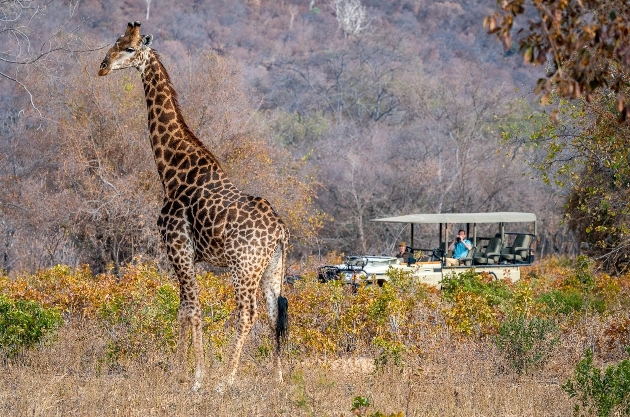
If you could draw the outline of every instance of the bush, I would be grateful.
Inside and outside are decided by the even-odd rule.
[[[538,301],[547,308],[548,311],[554,314],[561,314],[568,315],[572,313],[581,311],[585,302],[581,293],[576,290],[568,290],[562,291],[555,289],[553,289],[547,293],[541,294]]]
[[[495,344],[503,354],[509,364],[519,375],[544,365],[551,356],[555,347],[559,343],[558,328],[553,321],[540,318],[529,319],[521,315],[516,317],[509,317],[500,324],[497,335],[493,338]]]
[[[359,416],[374,417],[403,417],[404,413],[402,412],[387,414],[377,411],[373,413],[368,414],[368,410],[372,405],[370,401],[367,397],[358,396],[353,399],[351,411],[352,411],[353,415]]]
[[[0,348],[8,358],[14,357],[22,348],[30,348],[45,340],[45,338],[54,335],[57,327],[62,323],[61,314],[55,309],[50,309],[44,308],[36,302],[25,300],[14,300],[0,295]]]
[[[630,415],[630,360],[626,359],[616,365],[608,366],[604,372],[593,365],[593,353],[589,348],[585,353],[584,357],[577,365],[574,371],[574,375],[562,386],[563,390],[569,394],[570,398],[577,398],[579,402],[575,407],[575,415],[596,415],[600,417],[615,415]],[[626,349],[630,355],[630,347]]]
[[[452,301],[457,293],[461,291],[484,296],[491,305],[497,305],[510,297],[511,293],[510,289],[503,280],[495,280],[492,275],[484,273],[477,273],[472,267],[470,270],[457,274],[453,274],[444,278],[441,284],[442,292],[442,298]]]
[[[452,296],[452,305],[447,308],[443,309],[445,320],[450,329],[462,335],[482,337],[481,336],[495,333],[498,323],[498,310],[494,308],[488,295],[463,290],[458,288]]]
[[[511,298],[511,288],[503,281],[496,281],[490,274],[478,273],[473,269],[446,277],[442,282],[441,298],[452,303],[449,307],[443,310],[446,322],[452,330],[464,335],[471,335],[480,336],[492,334],[496,331],[501,313],[499,307]]]

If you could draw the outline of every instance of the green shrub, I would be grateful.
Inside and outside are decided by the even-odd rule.
[[[572,313],[581,311],[583,309],[585,301],[581,293],[576,290],[567,290],[561,291],[553,288],[550,292],[541,294],[538,301],[546,307],[552,314],[563,314],[568,315]]]
[[[452,331],[459,333],[460,335],[481,337],[495,333],[498,325],[498,318],[499,312],[494,306],[489,296],[483,293],[476,293],[457,288],[452,297],[451,305],[442,310],[446,323]]]
[[[154,293],[143,296],[123,298],[122,296],[115,296],[98,308],[97,315],[102,321],[102,325],[114,338],[108,352],[108,363],[112,358],[121,359],[130,354],[134,356],[143,354],[149,346],[171,352],[176,346],[178,331],[177,314],[179,303],[179,296],[176,288],[169,283],[155,287]]]
[[[37,302],[26,300],[14,300],[0,295],[0,348],[8,358],[14,357],[22,348],[30,348],[45,340],[45,338],[54,335],[57,328],[62,322],[61,314],[55,309],[50,309],[44,308]]]
[[[372,406],[370,400],[366,397],[358,396],[353,399],[351,411],[352,411],[353,415],[359,416],[372,417],[403,417],[404,413],[402,412],[387,414],[377,411],[373,413],[368,414],[368,409]]]
[[[560,288],[551,290],[539,296],[537,301],[552,314],[561,314],[568,315],[581,312],[592,311],[603,313],[607,310],[609,302],[617,300],[617,296],[619,292],[618,283],[601,275],[596,277],[592,271],[593,268],[592,261],[580,255],[573,266],[573,270],[569,271],[561,282]]]
[[[380,352],[374,361],[376,369],[384,369],[388,364],[392,364],[396,366],[401,366],[403,363],[403,354],[408,348],[402,343],[387,340],[381,337],[376,337],[373,341],[374,346],[380,349]]]
[[[479,337],[495,333],[499,322],[498,318],[502,315],[501,309],[512,296],[512,289],[503,281],[498,281],[488,274],[475,272],[474,268],[458,274],[454,273],[444,278],[442,282],[442,290],[440,295],[442,299],[451,302],[443,311],[447,325],[453,330],[463,335],[474,335]]]
[[[570,398],[577,398],[579,402],[575,407],[575,415],[596,415],[600,417],[615,415],[630,415],[630,360],[626,359],[616,365],[608,366],[603,373],[599,368],[593,366],[593,352],[588,348],[583,358],[577,365],[574,371],[574,375],[562,386],[563,390],[569,394]],[[630,355],[630,346],[627,350]]]
[[[492,306],[500,304],[505,300],[511,298],[511,291],[504,281],[500,280],[495,280],[486,275],[480,274],[472,268],[464,272],[458,274],[454,273],[444,278],[441,284],[442,298],[451,301],[459,291],[484,296]]]
[[[494,343],[503,354],[509,364],[519,375],[544,365],[551,356],[555,347],[559,343],[558,328],[553,321],[540,318],[533,318],[529,319],[521,315],[516,317],[509,317],[500,324],[497,335],[493,338]]]

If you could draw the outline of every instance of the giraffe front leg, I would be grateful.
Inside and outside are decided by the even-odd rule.
[[[192,318],[192,338],[195,361],[195,381],[192,388],[193,391],[198,391],[201,387],[204,374],[204,360],[202,336],[202,321],[200,311],[199,313]]]
[[[179,282],[180,296],[180,302],[178,312],[178,320],[180,327],[180,332],[177,351],[177,361],[185,372],[186,355],[188,344],[188,334],[192,333],[192,338],[195,361],[195,379],[192,390],[196,391],[201,388],[203,376],[202,316],[199,301],[199,292],[194,265],[194,255],[193,246],[189,238],[188,227],[186,222],[171,218],[162,219],[161,216],[159,224],[164,228],[163,233],[164,240],[166,244],[170,262],[174,269]]]
[[[182,313],[181,305],[178,312],[179,334],[179,338],[176,350],[176,372],[181,383],[187,381],[187,369],[186,362],[188,343],[188,338],[190,331],[190,323]]]
[[[201,388],[204,374],[204,361],[202,335],[202,317],[198,299],[198,291],[196,279],[191,284],[187,285],[186,290],[180,287],[180,304],[178,314],[178,319],[180,326],[180,337],[178,347],[178,359],[185,370],[185,361],[188,344],[188,335],[192,333],[192,344],[193,348],[195,369],[194,378],[194,382],[191,390],[196,392]]]
[[[186,313],[187,309],[179,307],[178,319],[180,330],[179,339],[177,349],[177,358],[176,358],[180,380],[182,382],[188,380],[187,376],[186,355],[188,348],[188,336],[192,333],[192,341],[195,363],[195,376],[194,383],[191,390],[197,392],[201,387],[204,374],[202,331],[202,322],[200,313],[194,314]]]
[[[232,352],[230,362],[230,371],[227,380],[228,386],[234,383],[244,343],[253,326],[257,316],[255,289],[251,291],[243,289],[235,288],[236,298],[236,305],[238,313],[238,320],[236,328],[236,334],[233,343]]]

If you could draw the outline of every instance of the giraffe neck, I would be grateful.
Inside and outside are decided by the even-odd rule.
[[[215,178],[225,176],[214,156],[191,131],[187,125],[180,111],[176,92],[171,84],[170,77],[161,62],[157,53],[149,49],[144,64],[139,67],[144,87],[148,113],[148,123],[152,148],[159,175],[167,193],[169,192],[169,185],[175,174],[182,172],[182,162],[192,156],[203,161],[200,167],[213,172]]]

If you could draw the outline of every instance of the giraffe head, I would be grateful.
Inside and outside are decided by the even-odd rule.
[[[140,36],[140,22],[129,22],[124,35],[117,39],[115,43],[108,51],[100,66],[99,73],[100,77],[106,75],[112,70],[115,70],[132,67],[141,69],[146,60],[148,51],[153,39],[152,35]]]

